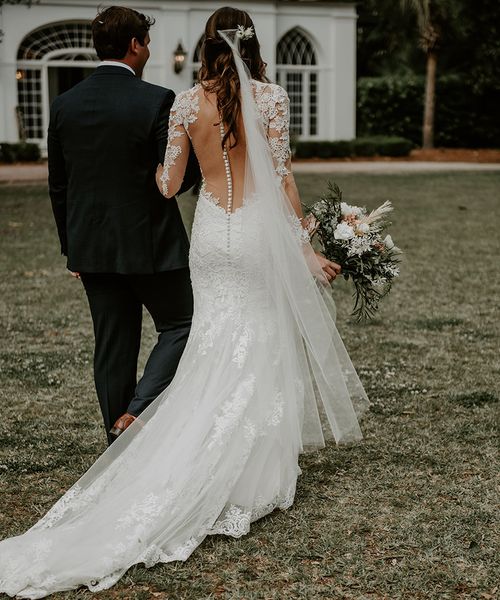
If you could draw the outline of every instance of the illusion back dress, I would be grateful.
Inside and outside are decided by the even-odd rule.
[[[269,223],[271,195],[282,194],[284,179],[291,177],[288,129],[288,99],[285,90],[274,84],[249,81],[252,98],[245,96],[237,146],[220,146],[224,133],[214,100],[199,84],[178,95],[172,108],[163,177],[165,195],[179,186],[192,142],[204,177],[192,228],[190,264],[195,304],[192,330],[174,380],[38,523],[22,535],[0,542],[0,592],[32,598],[85,585],[94,592],[112,586],[131,565],[186,560],[209,533],[238,537],[248,532],[251,522],[278,508],[285,509],[293,503],[299,469],[298,456],[304,449],[324,446],[324,435],[344,441],[361,439],[357,417],[369,403],[330,316],[316,306],[320,301],[314,276],[305,270],[304,247],[309,245],[297,217],[285,211],[279,228]],[[255,173],[256,165],[248,155],[249,126],[264,131],[267,157],[256,151],[274,177],[262,191],[256,178],[267,173]],[[270,276],[278,266],[279,254],[284,262],[295,260],[302,266]],[[304,271],[304,292],[296,293],[291,278]],[[248,121],[247,110],[254,110],[258,124]],[[276,245],[280,239],[287,251],[281,256]]]

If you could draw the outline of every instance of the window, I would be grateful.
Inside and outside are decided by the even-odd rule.
[[[27,139],[40,139],[44,137],[42,93],[41,86],[41,69],[24,69],[18,71],[18,97],[20,128],[24,129],[24,134]]]
[[[294,28],[284,35],[278,43],[276,56],[277,82],[287,90],[290,98],[290,128],[291,132],[302,137],[315,137],[318,133],[318,72],[316,52],[309,38],[298,28]]]
[[[25,37],[20,46],[18,52],[17,60],[40,60],[49,53],[59,50],[78,49],[88,49],[90,52],[86,54],[87,60],[97,60],[93,47],[91,29],[90,23],[84,22],[71,22],[69,23],[57,23],[43,27],[32,32]]]
[[[33,141],[43,142],[48,124],[49,105],[52,99],[88,75],[95,65],[98,59],[93,47],[90,21],[76,21],[74,22],[62,22],[46,25],[31,32],[22,40],[17,53],[17,69],[18,111],[20,137]]]
[[[192,78],[193,86],[198,80],[198,73],[201,66],[201,51],[204,39],[204,33],[200,38],[197,44],[193,53],[192,66]]]
[[[277,59],[276,61],[278,65],[296,65],[307,66],[316,65],[316,58],[313,46],[309,40],[298,28],[294,28],[282,37],[278,44],[277,51]]]

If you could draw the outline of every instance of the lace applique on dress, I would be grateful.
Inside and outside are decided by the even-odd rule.
[[[203,181],[200,191],[200,195],[201,194],[208,200],[216,206],[222,208],[222,204],[220,199],[211,192],[206,190],[205,182]]]
[[[289,99],[287,93],[281,86],[274,84],[263,84],[259,82],[254,82],[256,98],[256,102],[260,112],[263,123],[268,133],[268,140],[275,163],[275,171],[282,179],[291,173],[287,165],[291,155],[290,147],[289,124]]]
[[[189,90],[180,93],[175,99],[170,112],[168,130],[167,146],[163,165],[164,169],[160,179],[162,183],[162,191],[164,196],[169,197],[168,184],[170,180],[170,171],[179,157],[182,153],[182,148],[180,144],[175,141],[187,135],[188,135],[189,125],[195,122],[197,118],[199,110],[199,97],[197,92],[199,86],[198,84]]]
[[[251,397],[253,396],[255,387],[255,376],[252,374],[241,382],[237,388],[227,401],[223,403],[220,414],[215,417],[214,422],[214,432],[206,447],[210,450],[216,444],[223,444],[228,437],[230,432],[238,425]]]
[[[255,500],[252,509],[246,509],[235,504],[230,504],[216,522],[209,533],[227,535],[236,538],[238,538],[249,533],[251,523],[261,518],[277,509],[284,510],[288,509],[293,504],[295,493],[295,482],[287,489],[278,495],[270,501],[266,501],[262,496],[258,496]]]
[[[295,214],[290,214],[289,216],[292,229],[294,234],[296,238],[300,244],[306,244],[310,243],[310,237],[306,229],[304,229],[300,220]]]

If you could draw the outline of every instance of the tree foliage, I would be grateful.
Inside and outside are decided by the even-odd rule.
[[[498,74],[500,70],[500,2],[496,0],[439,0],[440,12],[433,13],[433,18],[440,26],[439,64],[441,73],[463,75],[469,81],[475,81],[475,86],[500,85]],[[357,6],[359,16],[358,23],[358,77],[372,77],[381,75],[420,74],[425,73],[425,63],[420,46],[419,32],[415,25],[415,19],[410,12],[401,10],[401,3],[397,0],[359,0]],[[448,18],[442,17],[447,14]]]
[[[493,139],[500,139],[498,111],[495,107],[500,101],[500,2],[492,0],[421,0],[358,0],[358,78],[388,77],[397,79],[423,75],[429,67],[429,55],[432,54],[433,68],[437,68],[436,91],[436,139],[452,145],[474,145],[470,138],[458,124],[465,123],[473,132],[478,119],[484,132],[476,137],[491,146]],[[365,123],[372,117],[361,114],[364,109],[364,102],[358,102],[358,123]],[[412,109],[405,108],[406,115],[424,110],[423,96]],[[384,134],[391,133],[384,129],[373,131],[369,128],[369,134],[377,133]],[[452,98],[439,96],[446,91],[456,96]],[[488,133],[487,122],[495,130]],[[456,122],[450,135],[451,122]],[[446,132],[441,129],[445,122]],[[409,6],[413,10],[403,10]]]

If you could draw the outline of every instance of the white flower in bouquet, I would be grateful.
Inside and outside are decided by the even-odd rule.
[[[358,233],[362,235],[369,233],[370,229],[370,226],[366,223],[359,223],[356,228],[356,233]]]
[[[348,205],[347,203],[343,202],[340,203],[340,208],[342,216],[347,216],[352,215],[357,217],[362,215],[363,211],[360,207]]]
[[[371,249],[371,242],[369,238],[365,236],[357,236],[350,241],[349,246],[347,250],[347,256],[360,256]]]
[[[334,238],[338,240],[348,240],[353,238],[355,234],[353,228],[345,222],[340,222],[337,226],[334,232]]]
[[[383,241],[384,244],[387,249],[390,250],[395,247],[395,245],[390,235],[386,235],[386,236]]]

